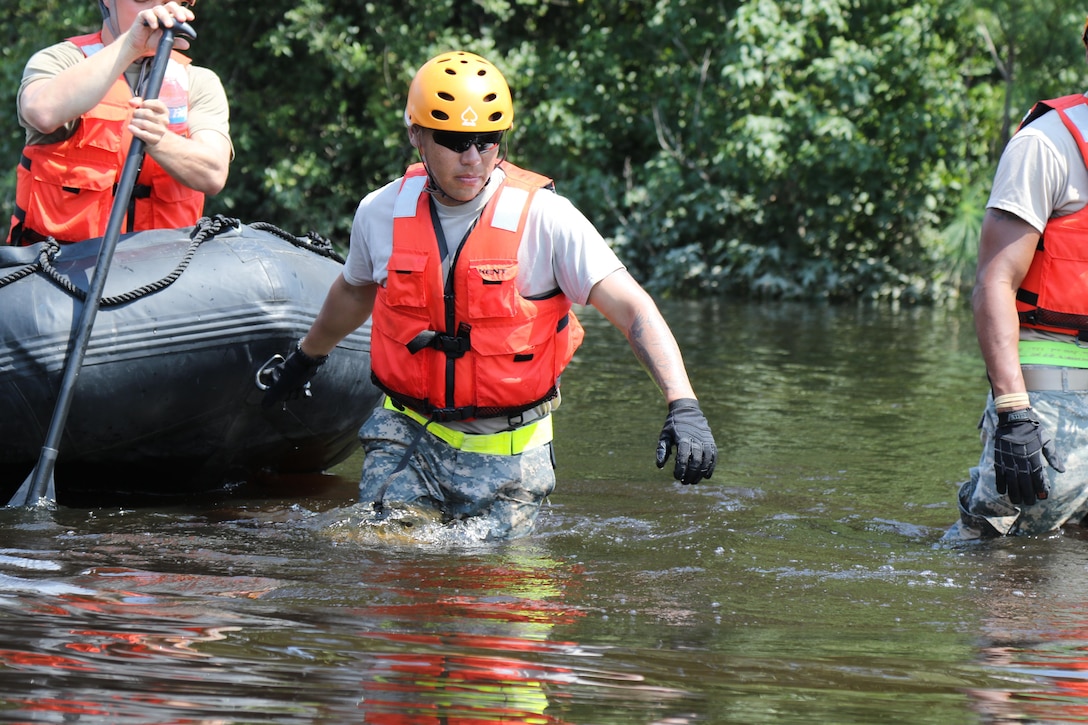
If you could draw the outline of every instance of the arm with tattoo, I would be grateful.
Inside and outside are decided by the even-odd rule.
[[[652,378],[668,402],[683,398],[695,398],[679,348],[671,331],[652,298],[624,269],[613,273],[595,285],[589,296],[589,303],[595,307],[618,329],[625,335],[636,357]]]
[[[683,484],[693,484],[710,477],[716,465],[717,451],[712,433],[696,399],[676,340],[653,300],[627,272],[621,270],[610,275],[594,286],[588,301],[625,335],[636,357],[653,379],[670,406],[659,438],[656,454],[657,467],[662,468],[675,449],[674,477]]]

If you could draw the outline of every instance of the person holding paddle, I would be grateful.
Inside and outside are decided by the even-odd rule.
[[[104,21],[98,32],[69,39],[35,53],[25,68],[17,100],[18,118],[26,130],[26,143],[17,171],[16,204],[7,243],[27,245],[50,236],[66,244],[104,235],[120,173],[133,137],[141,139],[148,153],[130,200],[123,232],[192,226],[202,216],[205,195],[218,193],[225,185],[233,152],[229,131],[229,109],[225,92],[215,72],[193,65],[183,54],[173,52],[158,99],[143,99],[150,61],[156,50],[162,28],[194,19],[191,5],[144,0],[98,0]],[[181,37],[177,47],[188,47]]]
[[[1084,244],[1088,228],[1088,98],[1080,93],[1040,102],[1028,113],[1000,157],[981,230],[977,277],[973,297],[975,327],[992,390],[980,424],[984,451],[959,491],[960,520],[947,531],[943,539],[951,542],[1018,534],[1045,535],[1067,524],[1082,524],[1088,514],[1088,459],[1085,455],[1084,429],[1088,422],[1088,247]],[[1088,49],[1088,23],[1080,38]]]
[[[512,539],[531,532],[541,504],[555,486],[551,412],[559,405],[559,378],[584,336],[571,304],[591,304],[621,331],[669,403],[656,454],[658,468],[675,452],[674,477],[690,485],[712,475],[718,455],[714,439],[688,378],[678,345],[652,298],[634,280],[591,223],[543,177],[507,162],[505,136],[515,118],[511,95],[503,74],[490,62],[469,52],[449,52],[431,59],[418,70],[410,86],[404,118],[409,141],[420,158],[403,176],[363,198],[355,214],[345,270],[334,282],[313,325],[275,371],[264,401],[269,407],[294,396],[311,379],[339,341],[372,317],[372,367],[375,381],[388,395],[359,431],[365,452],[360,489],[361,500],[382,516],[393,503],[435,509],[447,521],[470,521],[485,539]]]

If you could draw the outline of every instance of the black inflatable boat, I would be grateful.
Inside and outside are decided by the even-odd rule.
[[[381,396],[370,380],[368,327],[344,339],[311,385],[310,394],[270,409],[262,408],[262,369],[291,347],[310,326],[343,262],[326,241],[317,236],[295,237],[273,226],[216,217],[189,229],[149,231],[123,236],[117,246],[65,426],[55,470],[57,500],[60,504],[93,502],[97,494],[184,494],[212,490],[276,473],[317,473],[346,458],[357,445],[357,430]],[[0,247],[0,496],[7,500],[35,467],[50,423],[71,340],[102,240],[59,247],[49,240],[26,248]]]

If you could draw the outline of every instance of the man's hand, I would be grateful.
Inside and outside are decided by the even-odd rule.
[[[658,468],[663,468],[670,455],[671,450],[675,448],[676,454],[673,476],[683,484],[694,484],[705,478],[710,478],[716,465],[717,451],[713,435],[697,401],[693,397],[676,400],[669,404],[669,411],[659,438],[656,460]]]
[[[267,375],[267,389],[261,404],[267,409],[286,400],[309,395],[308,385],[319,369],[326,361],[329,356],[312,357],[303,352],[298,342],[292,352],[281,362],[270,368],[261,371],[262,378]]]
[[[196,17],[190,9],[175,2],[168,2],[141,11],[125,34],[132,57],[150,56],[155,54],[161,36],[159,32],[163,27],[173,27],[176,22],[192,22]],[[175,38],[174,48],[180,50],[189,48],[188,40],[182,35]]]
[[[155,148],[169,130],[169,112],[165,103],[157,99],[145,100],[139,97],[133,97],[129,102],[134,109],[133,117],[128,129],[144,142],[149,150]]]
[[[1021,410],[998,413],[998,424],[994,439],[994,461],[997,493],[1006,495],[1013,504],[1033,505],[1038,500],[1045,500],[1049,495],[1043,463],[1044,458],[1059,474],[1066,469],[1031,408]]]

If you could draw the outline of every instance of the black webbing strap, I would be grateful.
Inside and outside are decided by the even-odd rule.
[[[405,469],[418,446],[429,425],[434,421],[433,416],[420,428],[406,449],[398,464],[381,485],[372,503],[372,507],[378,519],[384,519],[388,514],[384,504],[384,498],[393,477]],[[394,400],[394,405],[401,407]]]

